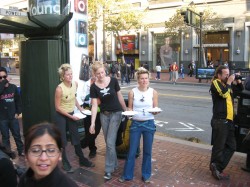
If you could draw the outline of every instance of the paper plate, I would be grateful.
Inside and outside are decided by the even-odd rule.
[[[81,113],[74,113],[73,116],[75,116],[79,118],[80,119],[82,119],[86,117],[87,116]]]
[[[84,110],[80,112],[84,113],[83,114],[87,115],[91,115],[91,111],[89,110]]]
[[[138,114],[138,112],[134,111],[125,111],[121,113],[123,114],[121,115],[132,116],[136,114]]]
[[[146,110],[151,113],[156,112],[162,112],[162,109],[157,107],[153,108]]]

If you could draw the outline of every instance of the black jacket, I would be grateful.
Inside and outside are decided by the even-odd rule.
[[[8,83],[8,81],[6,79],[1,82],[0,83],[0,120],[13,119],[15,116],[15,114],[20,114],[21,112],[21,102],[20,95],[19,93],[16,85],[9,83],[9,87],[5,87],[6,83]]]
[[[233,90],[235,90],[234,88],[232,91],[231,85],[225,84],[218,79],[214,79],[212,83],[210,89],[210,91],[212,96],[213,104],[213,119],[224,119],[233,120],[234,116],[233,109],[233,98],[234,100],[233,94]],[[237,87],[242,88],[242,84],[240,84],[235,87]]]
[[[39,180],[36,180],[33,178],[34,174],[33,170],[30,167],[27,171],[21,178],[19,183],[18,187],[77,187],[78,185],[71,179],[65,174],[57,167],[49,174],[49,175]]]

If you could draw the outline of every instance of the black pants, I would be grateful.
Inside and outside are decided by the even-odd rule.
[[[211,159],[211,163],[215,163],[218,170],[221,172],[225,169],[234,153],[236,149],[235,130],[235,128],[233,122],[227,120],[221,119],[212,119],[211,124],[213,133],[212,139],[213,145]]]
[[[91,125],[91,116],[87,115],[86,119],[85,117],[84,120],[85,136],[85,137],[81,142],[81,146],[84,147],[89,147],[89,150],[92,151],[96,151],[97,149],[96,145],[95,144],[95,140],[98,135],[100,132],[101,126],[100,117],[100,113],[98,112],[96,117],[95,126],[95,134],[91,134],[89,131],[89,129]]]

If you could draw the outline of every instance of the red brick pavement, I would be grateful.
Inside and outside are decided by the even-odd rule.
[[[155,135],[153,147],[152,170],[152,179],[150,184],[146,184],[141,181],[141,165],[142,159],[140,155],[136,161],[134,180],[123,183],[119,183],[118,179],[121,175],[123,170],[124,160],[119,159],[119,167],[113,175],[112,179],[104,184],[103,187],[116,187],[120,186],[129,187],[142,186],[163,187],[167,186],[186,187],[190,186],[201,187],[206,186],[250,187],[250,174],[240,169],[245,166],[246,154],[240,153],[235,153],[225,171],[231,175],[231,179],[228,181],[219,181],[213,178],[209,169],[209,163],[211,151],[211,146],[209,145],[199,144],[177,139]],[[102,133],[97,138],[97,146],[98,148],[96,157],[91,160],[97,165],[93,168],[83,168],[94,173],[102,175],[104,174],[105,153],[105,145]],[[74,168],[79,168],[78,160],[74,153],[73,147],[68,144],[68,153],[69,159]],[[25,159],[20,157],[13,160],[20,165],[25,165]],[[11,141],[13,148],[16,148],[12,137]],[[81,183],[77,183],[82,187],[87,187],[87,185]],[[85,148],[84,151],[85,155],[88,155],[89,151]]]

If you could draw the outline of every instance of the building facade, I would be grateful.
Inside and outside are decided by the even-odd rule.
[[[192,1],[180,0],[150,0],[146,1],[143,0],[139,1],[133,1],[133,4],[147,10],[144,17],[143,22],[152,26],[146,31],[135,32],[125,33],[127,32],[121,33],[123,37],[134,35],[138,39],[133,42],[139,42],[138,54],[125,54],[125,59],[130,59],[126,62],[132,61],[136,63],[137,67],[146,62],[148,63],[151,70],[153,70],[158,62],[162,64],[163,70],[168,68],[169,64],[175,61],[179,64],[183,63],[185,67],[192,61],[196,62],[198,66],[206,67],[210,61],[216,66],[227,62],[231,67],[240,68],[250,68],[249,57],[250,52],[249,45],[250,41],[249,37],[250,17],[250,1],[244,0],[193,0],[192,3],[194,3],[199,12],[203,12],[208,5],[211,9],[211,11],[217,13],[217,16],[223,21],[224,29],[216,32],[207,32],[203,40],[201,62],[199,62],[199,50],[200,46],[199,39],[199,33],[196,33],[194,29],[190,27],[189,31],[179,33],[178,37],[176,36],[168,36],[165,32],[165,21],[168,21],[176,12],[176,10],[187,6]],[[111,51],[112,54],[118,54],[117,47],[110,47],[115,51]],[[111,60],[117,60],[115,56],[110,56]]]

